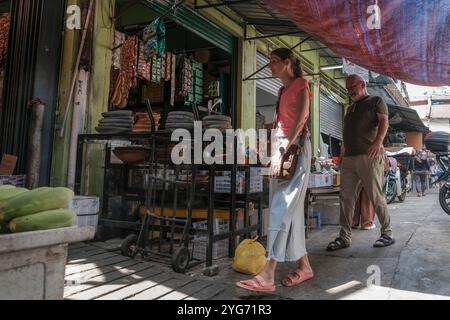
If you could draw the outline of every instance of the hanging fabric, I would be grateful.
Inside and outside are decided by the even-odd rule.
[[[114,93],[111,99],[112,105],[119,108],[125,108],[128,103],[128,98],[130,89],[137,86],[137,72],[138,44],[138,40],[136,36],[131,37],[127,38],[122,47],[121,54],[121,67],[119,76],[116,82]]]
[[[125,34],[118,31],[115,31],[114,36],[114,42],[113,46],[116,50],[113,50],[112,64],[115,69],[121,69],[121,60],[122,46],[126,39],[126,35]]]
[[[161,82],[162,74],[162,58],[155,56],[153,56],[152,60],[151,77],[151,81],[155,83],[157,83]]]
[[[8,40],[10,21],[10,14],[6,14],[0,17],[0,66],[3,67],[6,57],[7,50],[8,44]]]
[[[138,77],[139,77],[144,80],[149,81],[151,80],[151,63],[147,61],[146,62],[144,51],[144,43],[140,41],[139,42],[139,51],[138,66],[137,71],[138,69]]]
[[[193,77],[192,66],[190,59],[186,57],[182,57],[182,69],[181,78],[182,76],[181,82],[182,86],[181,87],[181,94],[183,97],[187,97],[192,91],[192,81]]]
[[[161,18],[157,18],[157,19],[153,21],[150,25],[145,28],[143,34],[145,57],[148,62],[153,56],[161,57],[165,53],[166,49],[166,28]]]
[[[192,62],[193,76],[193,94],[194,98],[193,99],[196,104],[201,104],[203,101],[203,66],[202,64],[195,61]]]
[[[169,81],[171,80],[172,72],[172,54],[168,52],[166,52],[165,57],[166,64],[165,65],[165,75],[164,79],[165,81]]]

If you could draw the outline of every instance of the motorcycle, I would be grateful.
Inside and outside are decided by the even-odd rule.
[[[397,196],[398,195],[398,191],[399,189],[397,183],[397,174],[393,169],[389,169],[385,177],[384,191],[385,195],[386,202],[389,204],[393,202]]]
[[[450,216],[450,153],[449,149],[450,145],[450,134],[446,132],[437,131],[437,132],[428,133],[425,137],[424,141],[427,148],[429,150],[435,154],[438,167],[437,174],[437,180],[432,184],[435,185],[444,182],[444,185],[440,188],[439,197],[439,202],[443,210]]]
[[[385,178],[385,192],[386,202],[389,204],[393,202],[397,197],[400,202],[404,202],[406,198],[408,192],[411,188],[411,181],[409,173],[410,166],[412,158],[413,150],[412,148],[405,148],[397,152],[386,152],[387,156],[396,160],[397,166],[390,166],[387,174]]]
[[[441,188],[439,192],[439,202],[443,210],[450,216],[450,161],[449,159],[450,155],[448,152],[442,153],[435,153],[438,165],[440,169],[440,173],[437,180],[433,184],[437,184],[441,182],[445,182]]]

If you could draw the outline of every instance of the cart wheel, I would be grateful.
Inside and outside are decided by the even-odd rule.
[[[184,247],[182,247],[177,250],[173,256],[172,264],[173,266],[174,271],[178,273],[185,273],[187,270],[189,264],[190,258],[190,253],[188,249]]]
[[[135,258],[138,252],[138,248],[137,243],[138,238],[136,235],[132,234],[133,235],[130,235],[122,242],[121,247],[121,251],[122,255],[127,257],[134,258]]]

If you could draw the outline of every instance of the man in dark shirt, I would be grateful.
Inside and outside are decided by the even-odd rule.
[[[385,159],[383,144],[389,125],[387,104],[379,97],[369,95],[365,81],[357,75],[350,75],[347,80],[347,90],[353,103],[350,107],[344,121],[344,128],[343,159],[341,166],[341,210],[340,219],[341,229],[340,236],[328,246],[327,250],[332,251],[347,248],[351,245],[352,221],[356,201],[363,186],[374,205],[381,227],[381,236],[375,243],[374,247],[386,247],[395,243],[392,232],[388,210],[383,190]]]
[[[427,160],[427,154],[424,149],[424,151],[419,151],[416,155],[414,159],[414,179],[418,197],[425,196],[425,192],[427,189],[427,179],[430,172],[430,166]]]

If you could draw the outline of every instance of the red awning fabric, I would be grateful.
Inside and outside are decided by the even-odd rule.
[[[336,53],[352,62],[375,72],[418,85],[435,86],[450,85],[450,0],[296,0],[262,0],[270,6],[288,17],[303,30],[322,42]],[[376,13],[379,8],[379,21]],[[374,6],[376,2],[378,7]]]

